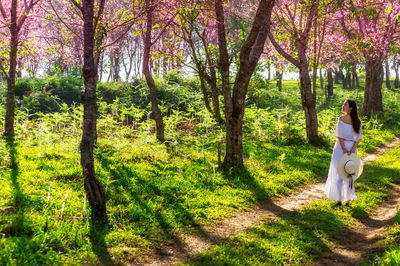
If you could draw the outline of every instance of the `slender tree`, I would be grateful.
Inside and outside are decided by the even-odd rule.
[[[0,70],[7,82],[7,90],[6,112],[4,128],[4,136],[11,138],[14,136],[15,97],[15,83],[17,74],[18,52],[20,40],[20,34],[22,29],[29,14],[39,2],[41,0],[27,0],[22,3],[22,1],[14,0],[2,1],[0,3],[0,24],[2,24],[8,29],[10,38],[8,39],[9,45],[8,59],[0,58]]]
[[[311,83],[311,79],[309,73],[309,67],[310,67],[308,55],[310,46],[309,41],[311,40],[312,26],[318,16],[318,0],[312,0],[308,2],[297,0],[295,1],[283,1],[276,5],[274,9],[274,18],[275,26],[274,31],[269,32],[269,39],[279,53],[287,60],[299,69],[300,75],[300,87],[302,107],[305,113],[306,123],[306,132],[308,140],[312,143],[319,143],[318,130],[318,124],[316,108],[316,87],[312,88]],[[285,51],[284,47],[276,39],[275,35],[284,36],[286,42],[289,42],[294,49],[293,53],[290,51]],[[315,47],[319,43],[315,41]],[[314,52],[315,56],[317,56],[317,52]]]
[[[386,76],[385,79],[386,83],[386,87],[387,89],[391,89],[390,76],[390,71],[388,57],[385,61],[385,72]]]
[[[223,123],[221,115],[219,99],[219,94],[217,82],[217,74],[216,53],[213,53],[213,47],[215,47],[217,41],[215,31],[215,26],[214,24],[215,18],[213,13],[202,12],[198,12],[198,10],[204,9],[207,3],[196,2],[196,5],[188,7],[179,12],[180,32],[174,32],[188,44],[188,46],[193,64],[193,67],[199,76],[201,89],[203,96],[203,100],[207,110],[213,115],[218,122]]]
[[[94,217],[100,220],[105,220],[106,216],[106,201],[104,189],[102,184],[96,177],[94,163],[94,157],[93,152],[96,139],[97,104],[96,99],[96,88],[98,80],[98,68],[99,58],[98,47],[101,47],[101,44],[95,42],[96,29],[101,23],[106,0],[100,0],[96,7],[95,0],[83,0],[81,4],[73,0],[71,0],[76,7],[82,12],[84,38],[83,61],[84,91],[82,95],[82,102],[84,107],[82,137],[80,146],[81,158],[81,164],[83,169],[84,185],[86,191],[87,197],[93,211]],[[98,40],[103,39],[96,36]]]
[[[393,68],[395,71],[395,75],[394,88],[400,88],[399,70],[399,60],[395,58],[394,57],[393,64]]]
[[[153,117],[156,123],[156,136],[159,141],[164,142],[165,138],[164,131],[165,127],[161,111],[158,105],[156,86],[151,71],[151,51],[154,44],[161,38],[172,22],[175,16],[175,10],[170,11],[171,7],[174,9],[174,5],[165,6],[166,3],[159,1],[159,2],[152,0],[145,0],[145,18],[144,27],[142,35],[143,39],[143,46],[142,71],[150,91],[150,98],[152,106],[152,111]],[[157,36],[153,38],[153,28],[156,18],[163,28],[159,31]],[[164,11],[167,14],[162,14]]]

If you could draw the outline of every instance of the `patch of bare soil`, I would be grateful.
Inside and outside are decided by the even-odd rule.
[[[263,222],[266,218],[280,216],[286,212],[300,209],[312,202],[312,201],[325,198],[324,192],[324,182],[313,184],[289,196],[275,200],[271,200],[246,211],[239,212],[234,216],[225,220],[217,221],[211,224],[195,228],[196,233],[193,235],[177,235],[173,245],[158,248],[152,255],[145,259],[131,264],[150,265],[171,265],[189,260],[196,254],[204,251],[212,245],[216,244],[222,240],[240,233],[249,227],[255,226]],[[379,207],[371,218],[363,224],[347,238],[343,240],[343,244],[331,252],[323,256],[317,265],[353,265],[361,262],[362,258],[371,250],[378,239],[380,239],[387,226],[396,213],[400,200],[400,187],[395,187],[391,193],[392,196],[380,207]],[[362,159],[365,164],[374,160],[380,155],[393,148],[400,145],[400,138],[396,138],[377,149]]]

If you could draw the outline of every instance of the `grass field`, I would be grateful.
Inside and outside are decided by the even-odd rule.
[[[195,260],[186,265],[273,265],[279,264],[300,265],[307,265],[318,259],[320,254],[333,248],[350,234],[354,234],[353,230],[358,221],[364,221],[369,217],[369,213],[381,203],[387,195],[388,190],[392,184],[400,184],[400,148],[396,148],[364,167],[364,172],[356,186],[358,199],[349,207],[343,207],[339,208],[332,203],[325,200],[316,201],[301,211],[288,212],[277,218],[271,218],[261,225],[248,229],[243,233],[214,246],[207,252],[198,256]],[[398,265],[398,258],[399,228],[397,224],[388,235],[387,242],[388,249],[382,258],[376,258],[374,262],[379,265]]]
[[[191,233],[194,226],[230,216],[236,212],[253,206],[268,199],[283,196],[307,184],[318,181],[328,170],[334,138],[333,133],[345,97],[352,97],[362,104],[362,90],[344,91],[336,87],[334,99],[326,102],[322,91],[318,92],[319,130],[326,144],[319,147],[310,146],[305,139],[305,122],[299,99],[298,82],[286,81],[282,93],[273,88],[260,90],[246,110],[244,130],[245,169],[228,174],[219,171],[217,151],[220,144],[223,153],[223,132],[205,110],[194,110],[189,112],[175,111],[165,118],[167,142],[162,145],[155,140],[152,120],[137,120],[125,122],[123,112],[139,112],[143,110],[99,103],[98,145],[95,151],[96,173],[106,189],[109,228],[104,228],[92,223],[83,185],[79,149],[82,107],[69,108],[65,105],[60,113],[36,114],[34,120],[22,109],[17,110],[17,135],[15,143],[11,145],[2,140],[0,146],[0,264],[22,265],[27,264],[69,264],[106,262],[112,259],[122,263],[141,258],[159,245],[173,242],[179,232]],[[390,182],[398,182],[387,175],[399,171],[395,158],[400,154],[397,150],[382,159],[385,167],[372,163],[365,171],[373,176],[360,184],[360,200],[350,210],[334,210],[327,201],[318,202],[306,210],[270,221],[218,246],[207,254],[199,258],[200,262],[230,261],[240,263],[240,256],[246,255],[254,263],[273,262],[307,262],[320,252],[334,245],[333,235],[344,233],[355,219],[360,219],[381,201]],[[359,148],[359,155],[364,155],[400,133],[400,94],[384,89],[384,113],[363,121],[363,139]],[[3,125],[4,109],[0,109],[0,124]]]

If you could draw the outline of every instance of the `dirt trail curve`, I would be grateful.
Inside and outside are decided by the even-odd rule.
[[[271,200],[246,211],[239,212],[233,217],[220,221],[215,222],[197,229],[198,234],[194,235],[181,235],[176,238],[174,246],[161,247],[150,257],[145,260],[140,262],[141,265],[171,265],[189,260],[197,253],[202,252],[212,245],[217,243],[226,238],[239,234],[247,228],[260,224],[266,217],[279,216],[286,212],[301,209],[312,201],[325,198],[324,191],[324,182],[309,185],[303,189],[292,194],[292,195],[275,200]],[[385,227],[396,213],[400,202],[400,186],[396,186],[393,190],[389,198],[363,226],[356,230],[352,237],[345,240],[343,245],[339,247],[329,254],[325,254],[318,265],[354,265],[360,263],[362,258],[368,251],[372,249],[375,242],[384,231]],[[362,159],[365,164],[374,160],[380,155],[393,148],[400,145],[400,138],[395,137],[391,142],[387,143]],[[361,246],[359,242],[361,239],[365,240]]]

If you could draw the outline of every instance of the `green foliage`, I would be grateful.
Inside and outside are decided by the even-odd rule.
[[[17,79],[16,84],[15,91],[15,95],[20,98],[24,96],[30,97],[32,93],[37,93],[50,94],[58,97],[62,101],[70,105],[74,103],[80,103],[80,94],[82,89],[83,83],[82,79],[71,75],[67,76],[60,73],[53,74],[55,75],[46,76],[42,78],[27,78]]]
[[[279,92],[273,83],[269,88],[256,88],[259,94],[254,94],[254,102],[247,107],[244,120],[244,153],[246,169],[229,174],[218,171],[218,145],[224,154],[224,133],[203,106],[197,79],[191,80],[176,73],[171,73],[156,81],[165,122],[167,140],[165,144],[158,143],[154,136],[154,128],[146,85],[141,81],[126,83],[101,83],[98,87],[98,139],[95,151],[96,175],[105,187],[110,228],[106,230],[99,229],[90,223],[88,204],[85,197],[79,151],[83,109],[81,105],[69,105],[48,88],[43,92],[45,80],[37,81],[37,89],[27,99],[23,98],[16,111],[16,145],[13,149],[0,139],[0,241],[0,264],[55,264],[98,263],[104,255],[104,246],[116,262],[128,263],[147,254],[160,245],[173,244],[180,233],[195,233],[199,226],[231,215],[268,199],[288,194],[307,184],[314,182],[327,173],[334,139],[333,132],[342,102],[347,97],[355,98],[358,103],[362,103],[362,92],[335,89],[336,97],[327,103],[322,92],[318,91],[318,109],[320,133],[331,147],[312,147],[305,139],[304,116],[299,100],[298,82],[283,81],[283,91]],[[258,262],[255,256],[261,252],[266,261],[292,263],[305,263],[313,259],[315,255],[332,245],[331,232],[344,230],[342,215],[350,222],[360,219],[382,200],[384,192],[371,188],[377,186],[385,187],[394,180],[389,177],[398,170],[381,169],[377,164],[369,172],[377,177],[373,184],[363,183],[359,204],[350,211],[336,212],[325,202],[324,208],[314,207],[252,230],[251,237],[266,237],[249,244],[245,238],[239,237],[241,247],[230,249],[238,254],[249,254],[254,251],[253,261]],[[388,114],[378,115],[366,123],[363,140],[358,153],[362,155],[399,133],[399,123],[387,120],[397,118],[400,113],[397,93],[384,90],[385,105],[392,111]],[[59,112],[30,112],[41,108],[33,98],[38,96],[57,99]],[[4,123],[4,106],[0,105],[0,132]],[[289,252],[284,245],[285,241],[295,247]]]

